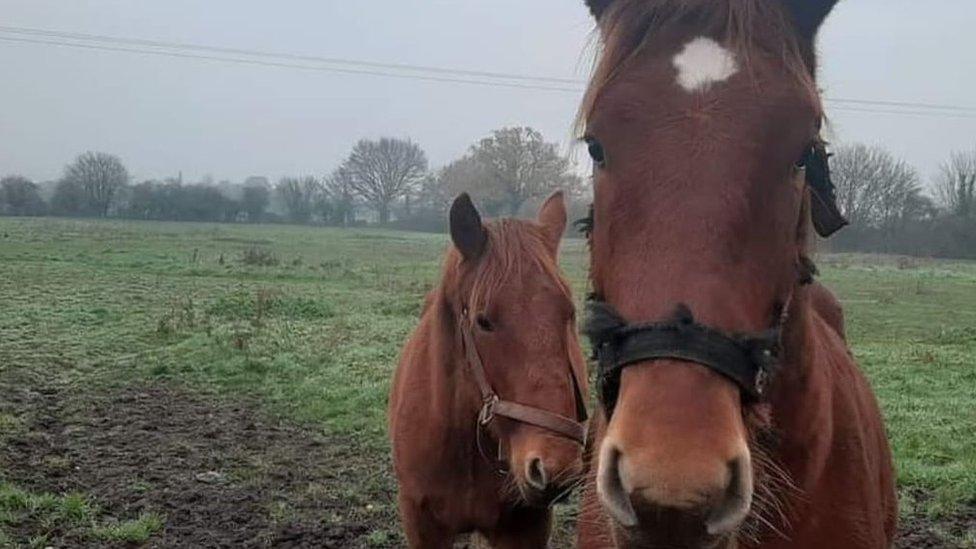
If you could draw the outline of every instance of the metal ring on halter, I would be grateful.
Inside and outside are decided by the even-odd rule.
[[[768,371],[764,367],[759,369],[756,375],[755,384],[755,393],[761,397],[764,396],[768,380]]]
[[[492,394],[485,398],[477,420],[481,426],[486,426],[494,419],[494,406],[499,400],[499,396]]]

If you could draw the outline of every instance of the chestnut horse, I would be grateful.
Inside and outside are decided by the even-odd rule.
[[[483,224],[467,194],[456,199],[450,211],[450,229],[453,245],[445,259],[441,284],[429,294],[418,328],[404,347],[390,395],[389,420],[402,523],[411,548],[451,547],[457,534],[476,531],[496,547],[545,548],[552,520],[549,504],[579,483],[584,460],[586,371],[576,332],[574,306],[570,291],[557,266],[558,246],[567,222],[563,193],[555,193],[540,208],[537,221],[505,219]]]
[[[589,0],[604,46],[579,116],[594,167],[595,190],[590,237],[593,300],[588,328],[597,359],[601,412],[592,425],[595,462],[588,470],[579,534],[579,547],[705,547],[879,548],[891,545],[898,508],[890,450],[876,398],[845,345],[841,307],[827,289],[813,282],[808,253],[811,226],[826,237],[845,223],[837,212],[820,131],[823,112],[815,81],[814,35],[837,0]]]

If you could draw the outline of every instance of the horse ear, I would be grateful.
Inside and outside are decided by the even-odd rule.
[[[586,0],[586,3],[593,17],[599,21],[601,17],[608,7],[612,4],[613,0]]]
[[[839,0],[783,0],[786,7],[792,16],[795,25],[803,37],[812,41],[815,37],[819,29],[826,18]]]
[[[540,207],[537,216],[537,221],[542,227],[547,243],[554,254],[558,251],[560,241],[564,233],[567,222],[567,211],[563,191],[559,190],[551,194]]]
[[[461,193],[453,202],[450,211],[449,220],[451,237],[454,244],[465,260],[477,260],[484,251],[487,240],[487,235],[480,216],[471,199],[467,193]]]

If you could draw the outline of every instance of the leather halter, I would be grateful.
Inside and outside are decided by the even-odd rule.
[[[580,385],[570,364],[569,372],[573,388],[577,414],[577,420],[543,409],[501,399],[493,389],[487,377],[483,362],[478,352],[468,321],[468,312],[466,308],[462,311],[459,326],[467,362],[481,394],[482,404],[477,421],[479,431],[491,423],[496,416],[505,417],[525,424],[536,426],[573,441],[585,446],[587,413]]]
[[[619,392],[621,375],[624,368],[635,363],[657,359],[677,359],[700,364],[728,378],[737,384],[746,398],[753,400],[762,400],[770,376],[776,366],[780,348],[780,333],[787,314],[788,302],[770,330],[756,334],[730,334],[696,322],[686,306],[680,305],[673,320],[655,323],[629,324],[607,303],[594,300],[588,304],[589,312],[585,333],[590,338],[598,367],[597,385],[601,401],[608,418],[612,415]]]

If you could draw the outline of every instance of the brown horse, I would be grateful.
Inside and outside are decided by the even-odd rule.
[[[579,547],[722,547],[879,548],[891,545],[897,514],[892,461],[880,411],[869,385],[855,364],[843,338],[843,314],[831,292],[812,281],[808,251],[810,226],[826,237],[844,224],[836,209],[820,132],[822,107],[815,82],[814,35],[837,0],[589,0],[604,46],[580,114],[596,175],[590,242],[594,298],[588,330],[599,360],[600,415],[593,424],[596,463],[590,467],[579,529]]]
[[[410,546],[428,548],[450,547],[458,533],[481,532],[494,547],[545,548],[551,523],[550,503],[576,486],[582,471],[586,388],[585,363],[579,349],[572,295],[556,264],[559,242],[567,223],[563,195],[557,192],[540,207],[537,222],[505,219],[483,224],[468,195],[461,195],[452,206],[449,223],[454,246],[447,252],[440,285],[429,294],[419,325],[404,348],[390,395],[389,426],[399,490],[400,515]]]

